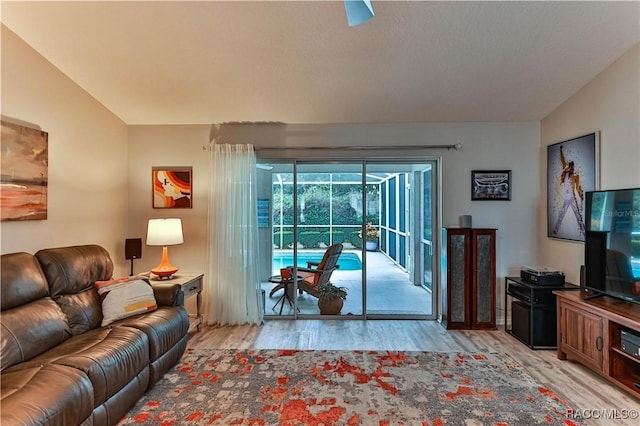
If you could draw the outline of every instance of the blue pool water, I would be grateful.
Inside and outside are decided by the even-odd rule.
[[[340,267],[339,270],[344,271],[362,270],[362,264],[360,259],[356,253],[342,253],[337,262]],[[293,253],[274,253],[273,258],[273,271],[277,272],[281,269],[293,265]],[[299,267],[307,267],[307,261],[320,262],[324,254],[322,251],[317,253],[298,253],[297,259]]]

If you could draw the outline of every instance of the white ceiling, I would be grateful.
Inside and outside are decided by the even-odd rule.
[[[348,28],[342,2],[137,1],[123,2],[68,1],[56,2],[2,1],[1,21],[127,124],[205,124],[229,122],[346,123],[462,121],[536,121],[542,119],[640,40],[640,2],[393,2],[372,0],[376,18],[360,26]]]

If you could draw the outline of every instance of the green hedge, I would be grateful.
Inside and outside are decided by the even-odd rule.
[[[329,241],[328,234],[323,234],[322,232],[313,230],[304,230],[299,232],[299,242],[306,248],[316,248],[321,246],[320,242],[328,245]]]
[[[286,248],[293,243],[293,231],[288,231],[286,230],[281,233],[278,231],[274,232],[273,237],[273,242],[276,247],[281,249]],[[282,247],[280,244],[280,238],[282,234],[283,240]]]
[[[298,238],[299,243],[305,248],[320,248],[328,246],[332,243],[349,243],[355,247],[361,248],[363,243],[361,239],[358,235],[360,229],[352,228],[333,228],[331,235],[328,229],[316,229],[299,230]],[[281,233],[277,231],[273,233],[273,242],[276,247],[281,249],[290,248],[293,243],[293,230],[286,230]],[[283,238],[283,243],[281,247],[280,243],[280,238],[281,234]]]

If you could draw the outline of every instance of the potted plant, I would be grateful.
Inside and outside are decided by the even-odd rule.
[[[341,310],[348,291],[346,287],[339,287],[330,282],[318,285],[317,291],[318,299],[318,306],[322,315],[335,315],[339,314]]]
[[[379,231],[377,227],[373,226],[371,222],[368,222],[366,226],[365,233],[365,246],[366,250],[371,251],[376,251],[378,243]],[[359,232],[359,237],[362,238],[362,229]]]

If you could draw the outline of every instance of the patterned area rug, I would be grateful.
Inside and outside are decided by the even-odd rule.
[[[118,424],[123,425],[142,424],[167,426],[185,424],[242,425],[455,425],[568,425],[579,424],[566,419],[567,404],[551,390],[540,386],[511,359],[503,354],[477,354],[421,352],[257,350],[188,350],[180,363],[155,385]]]

